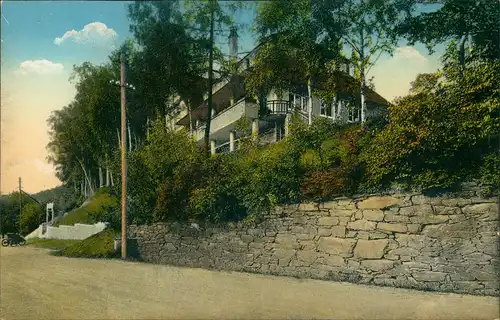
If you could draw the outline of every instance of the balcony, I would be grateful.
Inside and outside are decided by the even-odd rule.
[[[229,139],[229,133],[236,128],[235,127],[237,121],[244,117],[252,119],[257,118],[258,114],[258,107],[255,103],[246,101],[244,97],[228,108],[215,115],[211,120],[210,133],[210,138],[217,140],[225,140]],[[193,135],[198,142],[204,139],[205,124],[203,123],[197,127],[193,133]]]
[[[266,105],[267,105],[268,112],[271,114],[281,115],[285,115],[292,112],[292,110],[290,102],[286,100],[269,100]]]
[[[307,108],[304,108],[305,102],[304,104],[296,103],[295,104],[287,100],[268,100],[266,104],[267,108],[261,114],[261,118],[268,120],[275,121],[279,118],[287,114],[291,114],[296,112],[302,121],[308,122],[308,115]]]

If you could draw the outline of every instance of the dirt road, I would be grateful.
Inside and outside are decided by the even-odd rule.
[[[0,290],[1,294],[0,319],[17,319],[329,319],[483,319],[492,320],[499,317],[498,299],[491,297],[481,297],[431,293],[397,289],[360,286],[349,284],[235,273],[215,272],[193,269],[105,260],[72,259],[50,256],[45,250],[28,247],[24,248],[0,248]]]

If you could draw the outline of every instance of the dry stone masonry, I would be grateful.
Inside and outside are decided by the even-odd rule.
[[[141,258],[150,262],[175,265],[261,273],[419,289],[494,296],[499,296],[499,278],[498,215],[496,198],[484,199],[474,196],[468,197],[430,197],[417,194],[409,195],[371,196],[354,200],[340,199],[319,205],[305,204],[281,207],[258,223],[240,223],[224,227],[207,226],[199,228],[177,224],[158,224],[146,226],[130,226],[129,235],[137,240],[137,248]]]

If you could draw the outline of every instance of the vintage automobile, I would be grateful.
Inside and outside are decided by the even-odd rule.
[[[26,244],[26,239],[20,235],[15,233],[7,233],[7,238],[3,239],[2,240],[2,246],[6,247],[9,246],[14,246],[18,245],[23,246]]]

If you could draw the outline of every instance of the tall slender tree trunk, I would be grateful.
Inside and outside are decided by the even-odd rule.
[[[129,151],[133,150],[132,149],[132,138],[131,133],[130,124],[131,123],[127,122],[128,136],[129,147]]]
[[[112,170],[110,170],[110,176],[111,186],[114,186],[114,182],[113,177]]]
[[[103,187],[103,171],[101,166],[99,166],[99,188]]]
[[[309,103],[308,110],[308,124],[311,125],[312,123],[312,110],[313,106],[312,95],[312,91],[311,78],[309,78],[307,82],[308,92],[308,105]]]
[[[192,115],[191,104],[189,101],[188,107],[187,105],[189,120],[189,125],[190,131],[189,129],[190,135],[191,138],[193,135],[193,122]]]
[[[146,130],[146,136],[147,140],[149,138],[150,126],[150,121],[149,117],[147,117]]]
[[[465,46],[468,38],[468,34],[466,33],[464,33],[461,38],[458,45],[459,57],[459,63],[460,67],[463,67],[465,63]]]
[[[84,166],[82,161],[78,159],[77,159],[80,164],[81,167],[85,176],[87,183],[89,187],[92,188],[90,178]],[[91,193],[93,193],[93,190],[91,189]]]
[[[118,149],[121,149],[121,140],[120,133],[118,129],[118,128],[116,129],[117,131],[118,147]]]
[[[360,108],[361,113],[360,118],[362,124],[366,122],[367,115],[366,96],[366,82],[365,67],[364,42],[365,40],[364,35],[364,31],[365,30],[361,29],[360,34],[360,38],[361,42],[359,56],[360,54],[360,79],[361,103]]]
[[[109,168],[107,164],[106,167],[105,172],[106,176],[105,183],[106,183],[106,187],[109,187],[110,183],[109,176]]]
[[[106,153],[106,158],[105,156],[106,161],[105,174],[105,179],[106,187],[109,187],[109,157]]]
[[[87,180],[84,180],[84,196],[86,200],[88,197],[88,184]]]
[[[210,35],[209,40],[210,44],[209,55],[208,85],[208,97],[207,101],[208,107],[207,118],[205,127],[204,144],[204,151],[208,157],[210,154],[210,130],[212,111],[213,106],[212,105],[212,98],[213,76],[213,62],[214,40],[214,21],[215,15],[214,0],[210,0],[209,4],[211,12],[210,25]]]

